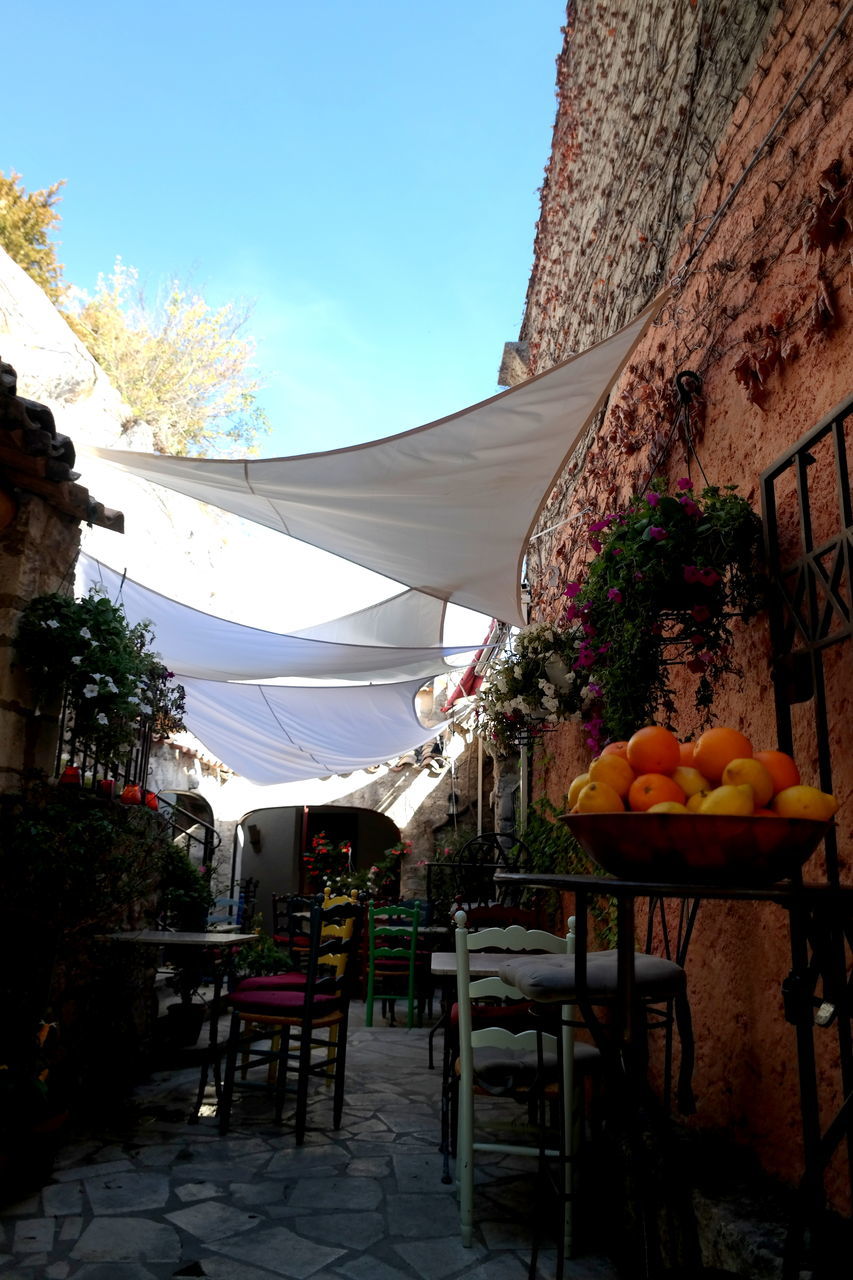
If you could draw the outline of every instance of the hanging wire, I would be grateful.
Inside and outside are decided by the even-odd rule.
[[[676,271],[671,280],[671,286],[680,287],[688,271],[703,247],[713,234],[759,160],[775,140],[777,132],[785,120],[792,106],[800,96],[825,56],[832,42],[841,35],[853,8],[853,0],[849,0],[843,13],[829,34],[804,75],[788,98],[768,131],[756,149],[741,175],[718,208],[704,232],[680,268]]]
[[[657,456],[649,469],[646,481],[639,496],[644,497],[650,487],[676,436],[680,432],[684,441],[687,458],[688,475],[692,457],[695,461],[706,487],[709,482],[693,442],[690,420],[690,409],[693,399],[702,394],[703,382],[699,374],[691,370],[683,370],[675,375],[674,381],[679,401],[679,406],[672,427]]]

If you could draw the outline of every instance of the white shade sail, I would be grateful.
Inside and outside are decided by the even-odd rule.
[[[193,734],[230,769],[257,784],[266,785],[350,772],[393,759],[433,739],[445,726],[423,727],[416,714],[414,701],[422,680],[379,685],[338,688],[298,688],[259,684],[236,684],[190,679],[183,681],[186,693],[186,722]]]
[[[436,422],[379,441],[323,453],[264,460],[199,459],[107,449],[94,449],[95,454],[142,478],[222,508],[357,563],[426,594],[451,601],[511,624],[523,625],[520,592],[521,568],[529,537],[548,493],[643,333],[661,309],[667,295],[663,293],[625,328],[588,350],[506,392]]]
[[[99,584],[111,600],[120,602],[130,623],[151,622],[155,648],[168,668],[180,676],[216,681],[265,680],[281,678],[363,682],[382,682],[430,677],[448,670],[445,658],[470,650],[471,646],[441,647],[439,643],[444,603],[411,591],[349,616],[291,635],[280,635],[221,619],[177,602],[125,577],[84,552],[80,554],[77,569],[78,583],[84,591]],[[416,626],[422,624],[421,643],[403,646],[380,642],[356,643],[355,636],[387,636],[416,635]],[[342,643],[329,638],[335,635],[354,637]],[[422,642],[434,638],[435,644]]]

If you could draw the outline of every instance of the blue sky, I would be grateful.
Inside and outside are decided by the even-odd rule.
[[[339,447],[417,426],[494,394],[502,343],[517,336],[530,268],[538,199],[554,118],[555,59],[561,48],[565,0],[436,0],[419,4],[398,0],[249,0],[240,7],[213,0],[152,0],[147,4],[45,0],[7,16],[0,169],[20,171],[29,190],[65,178],[59,253],[68,281],[90,290],[119,254],[152,289],[170,274],[191,280],[216,306],[236,297],[256,300],[250,330],[257,339],[263,403],[275,427],[260,449],[267,456]]]

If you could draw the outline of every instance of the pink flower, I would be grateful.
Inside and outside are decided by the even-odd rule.
[[[692,480],[687,477],[682,477],[677,482],[677,486],[680,491],[691,491],[694,487]]]
[[[701,582],[700,570],[694,565],[688,565],[683,567],[683,573],[684,581],[689,584],[696,584]]]
[[[660,501],[660,495],[653,491],[646,495],[646,500],[649,506],[653,507],[657,507]]]
[[[619,547],[614,547],[611,552],[614,557],[617,557],[623,554],[623,549]]]
[[[700,508],[693,499],[686,497],[682,497],[679,501],[687,515],[694,516],[698,516],[700,513]]]
[[[563,594],[571,598],[573,598],[579,594],[581,587],[578,582],[570,582],[565,588]]]
[[[650,526],[648,530],[649,539],[655,541],[665,540],[668,536],[667,532],[663,527],[655,526]]]
[[[620,590],[616,588],[609,588],[607,594],[608,599],[618,603],[622,601],[623,598]]]
[[[564,613],[565,620],[569,622],[573,621],[579,614],[578,607],[571,603],[566,609]]]
[[[589,540],[590,545],[595,552],[598,553],[602,550],[602,543],[598,538],[592,537]]]
[[[720,581],[720,575],[714,568],[706,567],[699,570],[699,579],[704,586],[709,587],[713,586]]]

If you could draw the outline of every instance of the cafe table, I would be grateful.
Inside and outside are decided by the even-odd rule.
[[[235,948],[258,941],[259,934],[224,930],[180,931],[143,929],[117,932],[102,936],[100,940],[118,943],[182,949],[188,953],[207,954],[212,961],[213,985],[208,1040],[201,1068],[199,1084],[191,1122],[198,1121],[211,1063],[213,1067],[214,1084],[218,1099],[220,1092],[220,1083],[216,1069],[218,1037],[218,1014],[223,986],[229,972]]]
[[[517,888],[541,888],[574,895],[576,920],[575,1001],[603,1053],[618,1056],[629,1097],[639,1098],[644,1084],[645,1058],[638,1040],[643,1033],[636,1015],[637,1003],[634,999],[635,909],[636,900],[692,902],[735,901],[765,902],[788,912],[792,966],[787,976],[780,975],[781,1000],[786,1020],[794,1027],[798,1065],[803,1148],[803,1168],[789,1222],[781,1280],[798,1280],[808,1242],[818,1258],[827,1247],[824,1177],[827,1164],[843,1141],[847,1144],[848,1168],[853,1176],[853,1053],[851,1049],[851,1015],[853,1011],[853,987],[847,973],[846,949],[853,940],[853,887],[803,883],[799,875],[770,885],[684,883],[582,875],[498,871],[495,880]],[[610,1020],[600,1021],[584,993],[589,909],[593,900],[604,896],[615,900],[618,960],[617,991]],[[828,1123],[822,1124],[822,1105],[815,1057],[814,1028],[835,1024],[840,1044],[841,1104]]]

